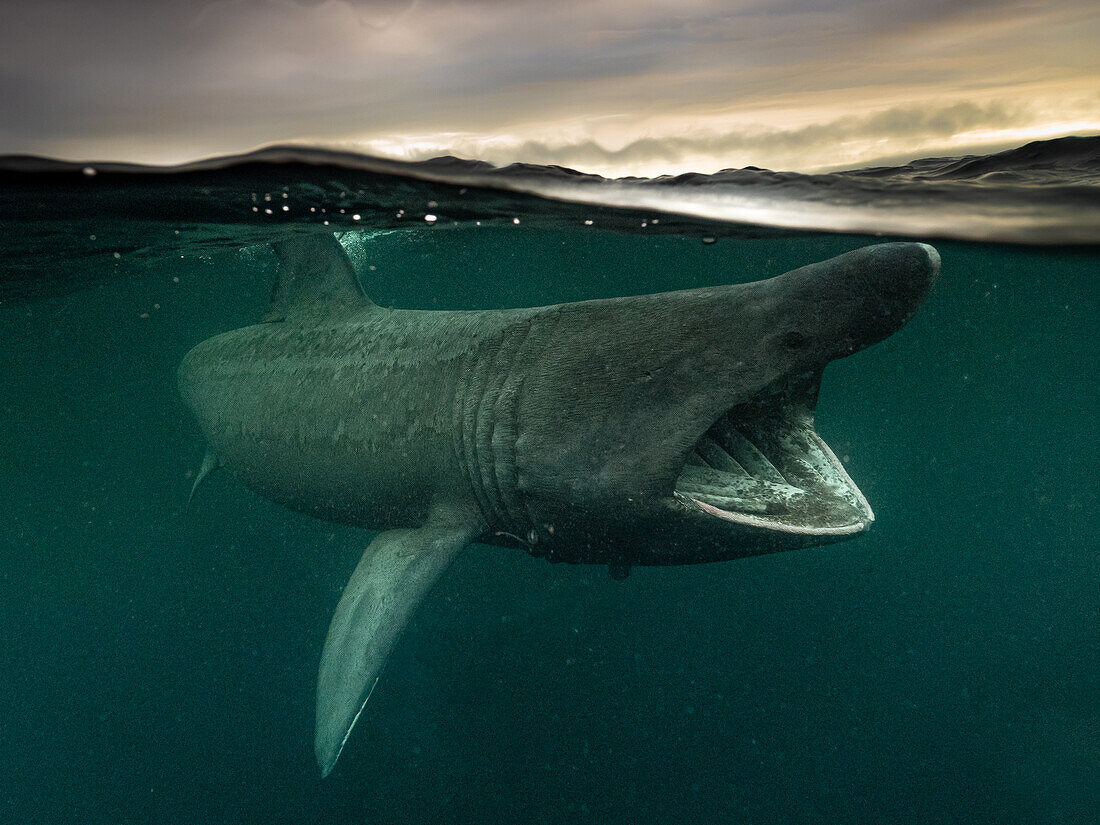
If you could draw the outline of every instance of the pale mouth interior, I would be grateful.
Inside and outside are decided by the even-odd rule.
[[[773,399],[736,406],[712,425],[695,446],[674,486],[677,499],[717,518],[755,528],[804,535],[847,535],[866,530],[875,518],[869,504],[843,468],[842,464],[813,428],[812,405],[787,399]]]

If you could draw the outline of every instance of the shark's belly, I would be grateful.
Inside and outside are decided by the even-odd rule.
[[[251,488],[270,500],[299,511],[330,521],[375,529],[418,525],[425,519],[435,494],[434,480],[420,470],[425,464],[424,457],[413,453],[361,447],[340,439],[297,442],[292,438],[272,438],[211,440],[224,466]]]

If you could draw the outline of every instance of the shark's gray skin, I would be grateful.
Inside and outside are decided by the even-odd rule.
[[[939,273],[939,256],[931,246],[904,242],[867,247],[760,282],[523,309],[487,311],[405,311],[377,307],[365,295],[336,237],[324,235],[275,244],[281,271],[264,322],[207,339],[185,355],[178,382],[210,445],[200,478],[219,465],[274,502],[331,521],[384,531],[369,544],[339,601],[322,654],[317,693],[316,755],[323,776],[331,772],[396,640],[418,602],[458,552],[472,541],[516,546],[553,561],[608,564],[613,576],[624,577],[631,565],[671,565],[716,561],[841,540],[865,531],[874,518],[868,503],[812,426],[817,394],[824,366],[891,335],[913,315]]]

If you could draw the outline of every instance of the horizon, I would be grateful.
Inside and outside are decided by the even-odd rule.
[[[179,163],[161,164],[87,158],[64,158],[24,153],[0,154],[0,162],[12,159],[28,159],[62,164],[72,167],[86,167],[86,173],[139,171],[156,173],[182,171],[211,162],[233,161],[230,167],[239,162],[245,162],[265,153],[286,151],[303,153],[348,154],[387,163],[406,164],[419,164],[440,161],[456,161],[473,164],[487,163],[484,159],[447,154],[415,159],[395,158],[347,149],[291,143],[279,143],[251,148],[243,152],[223,154],[183,161]],[[508,164],[490,164],[491,168],[499,170],[511,165],[533,166],[545,168],[559,168],[578,175],[602,177],[609,181],[628,179],[632,177],[645,180],[688,174],[716,175],[726,172],[749,169],[790,174],[821,174],[865,171],[869,169],[901,169],[912,164],[930,161],[947,162],[1009,154],[1029,146],[1081,139],[1100,138],[1100,134],[1073,134],[1018,143],[984,152],[962,152],[952,155],[929,155],[917,157],[904,156],[862,166],[841,167],[807,173],[783,169],[769,169],[752,165],[744,167],[728,167],[705,172],[694,170],[686,172],[664,173],[652,176],[629,176],[611,177],[559,164],[533,164],[523,161],[513,161]]]

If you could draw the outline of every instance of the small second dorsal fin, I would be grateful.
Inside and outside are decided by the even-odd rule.
[[[327,234],[305,235],[272,244],[280,264],[269,305],[262,317],[263,321],[316,319],[344,315],[374,306],[361,287],[346,251],[334,235]]]

